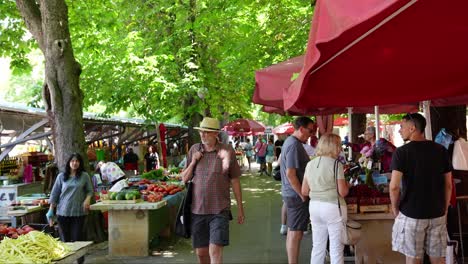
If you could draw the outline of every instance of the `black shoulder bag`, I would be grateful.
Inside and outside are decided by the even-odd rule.
[[[187,181],[185,185],[186,187],[186,194],[179,208],[175,224],[175,234],[181,237],[186,238],[191,238],[191,207],[192,203],[193,183],[193,178],[195,174],[196,165],[195,165],[192,172],[192,176],[189,181]],[[198,151],[202,151],[202,144],[200,143]]]
[[[273,178],[277,181],[281,181],[281,171],[279,163],[273,170]]]

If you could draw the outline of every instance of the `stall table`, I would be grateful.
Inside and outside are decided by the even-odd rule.
[[[31,214],[40,213],[48,209],[39,205],[37,206],[19,206],[26,208],[23,210],[11,210],[7,211],[7,214],[10,218],[12,228],[13,227],[17,227],[25,224],[24,217]],[[18,225],[18,224],[18,220],[20,220],[22,224]]]
[[[355,246],[355,264],[367,263],[371,264],[378,263],[405,263],[405,256],[397,252],[392,251],[392,229],[394,221],[394,216],[390,213],[368,213],[364,214],[349,214],[348,218],[358,222],[362,225],[362,232],[360,241]]]
[[[55,261],[53,261],[53,263],[58,264],[64,264],[73,263],[81,257],[85,255],[86,254],[93,243],[92,241],[78,241],[74,242],[68,242],[66,243],[70,248],[72,251],[72,253],[59,260]]]
[[[109,228],[108,232],[109,238],[109,256],[149,256],[149,248],[152,243],[157,240],[160,233],[166,230],[170,230],[170,227],[174,221],[175,217],[173,215],[174,209],[178,207],[186,192],[180,192],[166,197],[162,201],[155,203],[143,202],[130,204],[116,203],[111,204],[99,202],[91,206],[91,210],[95,210],[108,211],[109,215]]]
[[[28,194],[41,193],[43,188],[41,182],[36,182],[34,183],[29,183],[13,184],[0,186],[0,221],[3,220],[10,221],[10,217],[7,214],[8,208],[13,202],[17,200],[17,197]]]

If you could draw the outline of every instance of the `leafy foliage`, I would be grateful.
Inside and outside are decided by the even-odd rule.
[[[305,49],[313,9],[310,3],[297,0],[268,1],[264,0],[137,0],[133,1],[115,0],[97,0],[93,1],[68,1],[70,27],[75,55],[83,69],[80,84],[85,96],[84,104],[88,111],[105,106],[104,114],[113,114],[125,109],[131,115],[161,121],[169,120],[188,123],[192,115],[199,113],[223,118],[227,112],[233,117],[252,117],[255,107],[251,102],[255,82],[253,74],[256,70],[301,54]],[[17,19],[15,26],[8,25],[9,30],[17,36],[24,35],[24,30],[12,1],[0,0],[8,4],[0,8],[11,10],[1,15],[6,19]],[[280,123],[284,118],[279,118],[275,115],[259,114],[268,123]],[[1,56],[14,56],[13,45],[21,45],[12,41],[7,51]],[[22,42],[23,47],[32,48],[30,42]]]
[[[33,39],[29,36],[27,31],[17,9],[14,1],[8,0],[0,0],[0,57],[11,57],[10,67],[13,71],[14,74],[20,74],[29,73],[31,70],[31,66],[27,57],[32,48],[37,47]]]

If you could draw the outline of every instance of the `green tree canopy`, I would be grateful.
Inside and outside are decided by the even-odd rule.
[[[104,105],[103,114],[113,114],[122,110],[127,111],[132,115],[160,121],[170,120],[189,124],[190,116],[197,114],[208,114],[218,117],[227,117],[226,113],[233,117],[251,117],[254,108],[251,99],[255,83],[254,74],[256,70],[301,54],[305,51],[313,8],[310,2],[291,0],[270,1],[262,0],[251,1],[239,0],[183,0],[179,1],[155,0],[145,1],[97,0],[93,1],[68,1],[69,11],[69,23],[75,56],[82,66],[80,85],[85,95],[84,105],[89,111]],[[16,69],[27,69],[28,64],[25,56],[35,44],[28,41],[20,41],[26,32],[12,1],[1,0],[2,19],[12,23],[2,24],[2,30],[12,36],[0,35],[0,41],[10,40],[1,55],[13,57],[11,66]]]

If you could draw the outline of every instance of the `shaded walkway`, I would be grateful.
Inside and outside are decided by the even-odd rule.
[[[252,164],[252,169],[253,173],[244,172],[241,181],[243,192],[244,208],[246,217],[246,221],[244,225],[238,225],[236,220],[232,221],[230,227],[230,235],[231,245],[227,246],[224,251],[224,263],[287,263],[287,256],[285,250],[285,236],[279,235],[280,223],[280,211],[282,203],[280,193],[280,182],[276,181],[270,177],[266,176],[257,176],[258,164]],[[191,244],[190,240],[180,239],[176,238],[171,241],[165,241],[161,246],[161,256],[141,257],[111,258],[107,257],[107,248],[105,244],[99,246],[95,249],[90,251],[85,263],[196,263],[196,257],[191,248]],[[304,236],[301,250],[300,263],[307,263],[310,261],[311,239],[311,234]],[[234,219],[236,219],[237,210],[236,206],[232,206]]]

